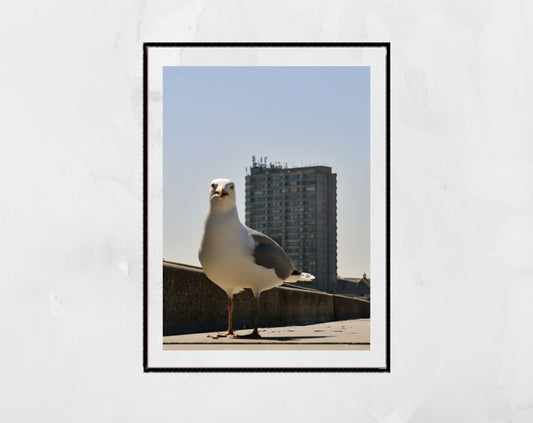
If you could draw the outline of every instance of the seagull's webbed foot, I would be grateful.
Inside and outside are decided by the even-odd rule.
[[[241,338],[254,339],[260,339],[262,338],[257,329],[253,329],[255,330],[251,333],[246,335],[238,335],[237,337]]]
[[[208,335],[208,337],[213,339],[217,339],[221,337],[229,337],[229,338],[233,337],[237,337],[237,336],[233,331],[222,334],[221,333],[214,335]]]

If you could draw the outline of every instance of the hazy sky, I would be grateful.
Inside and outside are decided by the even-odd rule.
[[[244,186],[245,168],[251,166],[252,156],[267,156],[269,162],[279,162],[297,167],[316,164],[330,166],[337,175],[337,208],[338,274],[345,277],[360,277],[365,272],[370,275],[370,209],[370,168],[370,69],[366,67],[165,67],[163,71],[163,203],[163,255],[165,259],[199,266],[197,255],[208,204],[208,193],[211,180],[220,177],[229,178],[236,182],[237,205],[240,218],[244,222]]]

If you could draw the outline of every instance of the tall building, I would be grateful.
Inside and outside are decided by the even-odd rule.
[[[288,254],[298,270],[307,272],[317,276],[312,284],[313,288],[331,292],[335,289],[337,274],[336,174],[331,172],[331,167],[319,166],[292,168],[273,163],[267,164],[266,158],[261,158],[258,163],[253,156],[253,163],[246,175],[245,218],[247,226],[267,234],[282,246]]]

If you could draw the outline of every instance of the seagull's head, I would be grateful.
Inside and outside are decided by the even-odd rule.
[[[209,196],[211,204],[218,209],[230,209],[236,206],[235,183],[228,179],[223,178],[219,178],[212,181],[210,187]]]

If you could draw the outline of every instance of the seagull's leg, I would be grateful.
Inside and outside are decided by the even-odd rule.
[[[260,304],[259,303],[259,299],[260,293],[258,293],[254,300],[254,329],[251,335],[251,336],[255,338],[259,338],[261,337],[258,332],[258,321]]]
[[[232,321],[233,307],[233,295],[228,295],[228,302],[227,306],[228,314],[228,329],[227,333],[223,334],[212,335],[208,335],[209,338],[218,339],[216,338],[223,337],[232,336],[236,336],[234,332]]]
[[[231,335],[235,335],[232,322],[233,306],[233,296],[228,296],[228,303],[227,307],[228,311],[228,331],[226,335],[226,336]]]
[[[258,327],[259,307],[259,299],[260,293],[261,292],[257,293],[254,292],[254,307],[253,305],[254,313],[254,328],[252,333],[246,335],[240,336],[238,337],[243,338],[249,338],[256,339],[261,338],[258,331]]]
[[[260,293],[255,294],[254,292],[254,307],[253,305],[254,313],[254,327],[253,332],[247,335],[242,336],[242,337],[256,339],[261,338],[258,331],[258,327],[259,307],[259,297]]]

